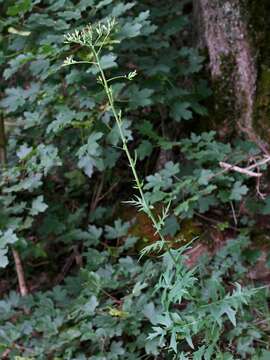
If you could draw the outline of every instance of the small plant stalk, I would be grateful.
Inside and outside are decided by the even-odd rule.
[[[19,252],[13,246],[12,249],[12,253],[15,265],[16,272],[21,296],[26,296],[28,293],[28,288],[26,283],[24,271],[21,258]],[[0,115],[0,161],[2,168],[6,168],[7,164],[6,142],[5,127],[5,125],[3,115]]]
[[[135,180],[136,188],[139,192],[142,202],[144,211],[150,219],[164,247],[176,265],[177,261],[165,239],[161,231],[159,223],[150,207],[147,202],[143,191],[142,184],[139,178],[136,168],[136,160],[133,159],[127,145],[127,141],[122,129],[121,111],[119,114],[116,109],[112,90],[109,86],[104,72],[101,65],[100,61],[99,56],[94,46],[92,44],[91,49],[93,53],[96,65],[100,73],[100,77],[99,79],[105,90],[109,103],[111,109],[116,122],[123,146],[123,149],[128,159],[129,164],[131,168],[134,179]]]

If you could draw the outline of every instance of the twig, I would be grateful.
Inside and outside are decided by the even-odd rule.
[[[237,218],[233,204],[232,200],[230,203],[232,211],[234,222],[236,227],[238,225],[238,221]]]
[[[102,195],[98,197],[97,201],[99,202],[103,199],[115,189],[115,187],[117,187],[119,183],[120,182],[115,182],[108,190],[107,192],[106,192]]]
[[[15,266],[17,274],[19,286],[19,288],[21,296],[26,296],[29,292],[26,284],[24,272],[21,259],[18,251],[13,248],[12,247],[12,252],[15,264]]]
[[[219,165],[226,170],[229,171],[233,170],[233,171],[241,173],[247,175],[251,177],[261,177],[262,175],[262,173],[254,172],[247,169],[249,168],[243,168],[233,165],[224,162],[220,162]]]
[[[101,289],[101,293],[102,291],[106,296],[110,297],[113,301],[119,305],[122,305],[123,304],[123,300],[119,300],[114,296],[109,293],[103,289]]]
[[[256,162],[254,158],[251,158],[254,160],[255,164],[252,165],[246,168],[246,169],[250,170],[259,167],[257,166],[261,166],[269,162],[270,162],[270,156],[264,156],[264,159],[260,160],[262,161]]]
[[[261,161],[255,162],[256,163],[245,168],[242,168],[238,166],[223,162],[220,162],[219,165],[227,171],[231,171],[231,170],[247,175],[251,177],[256,177],[258,178],[262,176],[262,173],[258,172],[254,172],[250,170],[256,169],[260,168],[258,167],[267,164],[269,161],[270,163],[270,158],[269,156],[265,156]]]
[[[257,178],[256,181],[256,188],[257,194],[259,197],[260,198],[263,200],[266,198],[266,194],[265,194],[260,191],[260,187],[261,183],[260,184],[261,179],[259,178]],[[253,158],[251,158],[251,161],[255,162],[253,163],[256,164],[257,168],[257,172],[259,172],[259,166],[255,159]],[[266,158],[265,160],[267,160]]]
[[[95,190],[93,194],[90,209],[90,213],[94,212],[98,204],[100,195],[102,191],[104,182],[104,176],[102,176],[102,178],[99,184],[97,183]]]

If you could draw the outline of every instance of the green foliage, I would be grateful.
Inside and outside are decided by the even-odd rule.
[[[0,301],[0,355],[15,359],[158,359],[238,359],[251,357],[260,360],[268,357],[269,320],[267,302],[269,296],[267,288],[254,288],[245,282],[249,263],[253,261],[249,252],[248,225],[253,222],[251,218],[242,219],[236,235],[211,258],[204,255],[192,269],[187,266],[190,246],[172,249],[167,236],[177,238],[185,220],[217,210],[226,215],[215,228],[223,232],[232,228],[239,209],[253,193],[252,182],[245,175],[221,170],[220,161],[241,165],[260,153],[253,143],[238,141],[224,145],[213,131],[198,133],[195,123],[207,116],[205,101],[212,92],[200,75],[204,59],[198,51],[190,47],[188,1],[163,0],[156,3],[146,0],[136,2],[104,0],[29,0],[13,1],[0,1],[1,21],[0,69],[4,80],[1,84],[1,109],[9,139],[7,146],[7,162],[1,169],[0,189],[0,261],[1,275],[14,286],[10,246],[20,251],[30,285],[41,290],[23,298],[13,290]],[[140,238],[131,234],[137,217],[130,210],[130,203],[149,217],[157,239],[138,253]],[[170,153],[171,159],[158,166],[161,152]],[[260,211],[265,215],[269,213],[269,199],[265,199]],[[38,283],[45,273],[45,286]],[[76,271],[75,258],[82,269]],[[66,276],[66,267],[73,275]],[[198,244],[194,238],[191,246]],[[123,215],[126,211],[132,218]]]
[[[168,358],[188,358],[197,359],[199,353],[207,359],[212,359],[215,353],[217,359],[224,359],[230,355],[232,359],[245,358],[245,354],[251,353],[261,359],[251,344],[265,336],[260,326],[260,320],[250,311],[255,305],[262,321],[269,316],[264,313],[269,290],[261,289],[243,288],[239,283],[243,278],[243,272],[235,271],[234,285],[229,292],[224,281],[235,266],[246,268],[242,251],[249,245],[246,237],[233,240],[210,261],[206,259],[199,263],[199,267],[190,272],[184,264],[185,247],[179,252],[174,251],[178,261],[176,268],[169,254],[164,255],[162,261],[148,260],[140,264],[126,253],[126,246],[118,248],[117,258],[109,249],[97,252],[96,244],[102,237],[102,229],[93,228],[84,253],[87,263],[78,276],[67,278],[64,284],[46,292],[38,292],[23,299],[13,291],[0,302],[1,325],[0,336],[1,350],[12,349],[10,355],[12,359],[19,355],[32,358],[45,359],[49,357],[64,359],[90,358],[99,359],[138,359],[144,354],[148,354],[150,359],[161,353]],[[117,221],[114,230],[106,228],[106,239],[128,233],[127,225]],[[231,350],[223,352],[222,347],[224,342],[230,344]],[[18,348],[13,344],[24,344]],[[12,320],[16,315],[16,325]],[[195,277],[201,272],[200,279]],[[127,237],[125,244],[129,241]]]

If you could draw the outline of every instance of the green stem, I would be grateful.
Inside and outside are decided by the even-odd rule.
[[[118,127],[119,132],[123,145],[123,149],[127,157],[135,180],[136,186],[140,194],[141,199],[146,213],[152,221],[154,227],[162,242],[164,247],[169,254],[175,264],[177,264],[177,261],[166,241],[160,230],[160,228],[153,212],[149,207],[142,188],[142,185],[139,179],[135,166],[135,162],[132,157],[128,148],[126,139],[123,132],[121,124],[122,123],[121,118],[121,114],[117,113],[114,102],[113,94],[111,89],[108,85],[108,82],[105,75],[100,62],[98,54],[94,46],[91,46],[95,58],[96,66],[97,66],[101,76],[102,84],[104,87],[109,103]]]

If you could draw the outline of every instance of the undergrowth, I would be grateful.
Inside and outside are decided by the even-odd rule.
[[[266,217],[269,213],[269,201],[266,184],[251,179],[245,174],[221,168],[220,164],[246,165],[249,171],[265,171],[267,162],[254,143],[237,139],[225,145],[212,130],[200,132],[198,122],[207,122],[207,99],[212,94],[202,74],[204,58],[192,46],[190,1],[128,2],[115,1],[21,0],[15,3],[8,0],[0,3],[2,40],[0,57],[5,83],[1,84],[1,121],[9,142],[2,141],[0,244],[1,287],[4,296],[0,302],[0,355],[8,359],[178,359],[211,360],[249,359],[260,360],[269,358],[269,294],[267,282],[251,281],[251,270],[261,256],[261,249],[255,247],[254,238],[258,231],[257,216]],[[29,295],[20,297],[17,290],[12,249],[17,251],[23,264]],[[135,206],[147,225],[142,226],[130,206]]]

